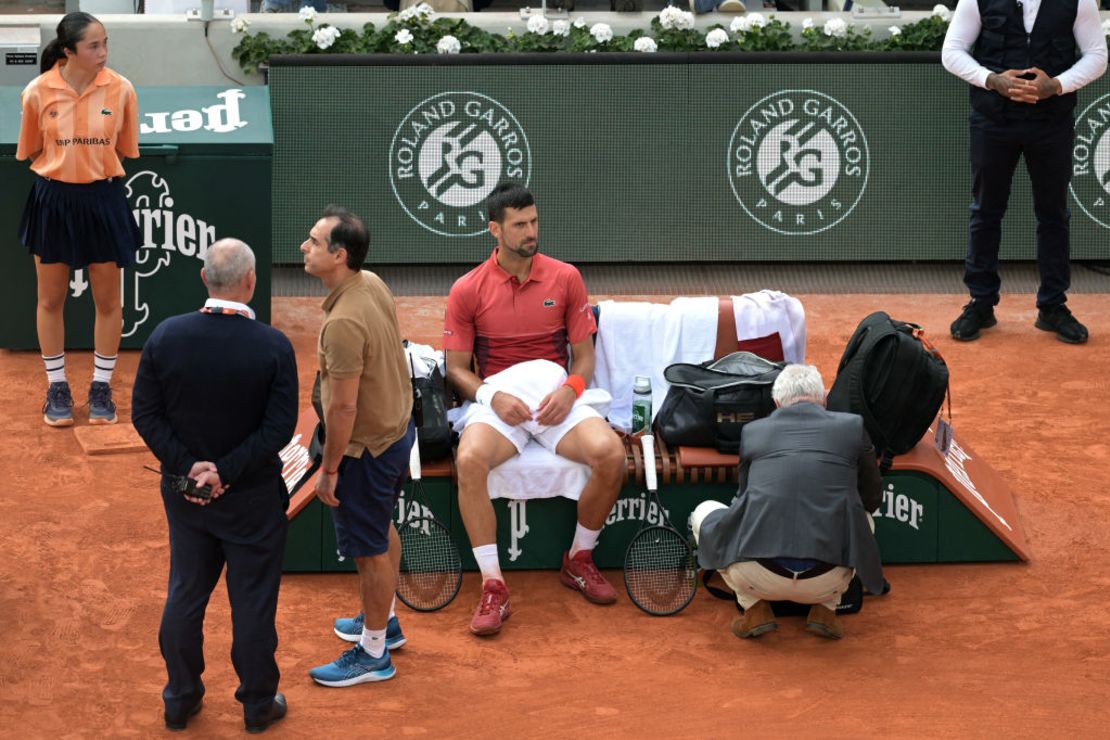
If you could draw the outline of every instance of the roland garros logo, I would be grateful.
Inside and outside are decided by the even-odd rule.
[[[407,214],[424,228],[443,236],[466,237],[486,233],[488,220],[481,205],[499,181],[511,179],[527,185],[531,175],[531,154],[525,133],[514,115],[504,105],[489,97],[475,92],[445,92],[424,100],[408,113],[396,130],[390,149],[390,179],[395,196]]]
[[[840,223],[857,205],[866,187],[869,174],[869,152],[866,138],[855,116],[838,101],[823,93],[809,90],[785,90],[766,96],[750,108],[736,125],[729,143],[727,162],[729,180],[735,196],[747,214],[766,228],[783,235],[804,235],[820,233]]]
[[[1106,134],[1110,121],[1110,93],[1093,102],[1076,120],[1073,150],[1073,175],[1070,185],[1071,194],[1085,214],[1102,227],[1110,229],[1110,157],[1110,137]]]

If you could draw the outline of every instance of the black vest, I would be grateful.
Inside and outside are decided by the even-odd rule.
[[[1055,77],[1073,66],[1077,59],[1076,44],[1073,28],[1077,13],[1078,0],[1042,0],[1032,32],[1028,35],[1025,30],[1021,5],[1015,0],[978,0],[982,26],[971,55],[982,65],[993,72],[1038,67],[1050,77]],[[1051,97],[1032,105],[1013,102],[993,91],[971,85],[970,102],[974,110],[993,119],[1052,118],[1069,117],[1076,104],[1076,95],[1072,93]]]

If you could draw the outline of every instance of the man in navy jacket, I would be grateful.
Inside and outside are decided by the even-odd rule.
[[[243,705],[247,731],[261,732],[287,712],[284,697],[277,691],[279,672],[274,656],[277,644],[275,616],[287,528],[285,512],[289,499],[278,454],[293,436],[297,417],[298,385],[294,349],[282,332],[256,321],[248,305],[256,284],[255,257],[246,243],[224,238],[208,248],[201,276],[211,296],[200,311],[167,319],[156,328],[144,346],[133,390],[132,423],[162,465],[161,491],[170,533],[170,576],[159,639],[169,678],[163,693],[167,728],[184,729],[190,716],[199,711],[204,693],[202,635],[205,607],[225,565],[233,629],[232,660],[241,683],[235,696]],[[171,476],[183,476],[211,489],[211,498],[183,494]]]

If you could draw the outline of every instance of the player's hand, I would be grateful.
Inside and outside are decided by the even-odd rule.
[[[338,507],[339,501],[335,494],[338,478],[338,473],[331,473],[321,470],[316,478],[315,490],[315,494],[320,501],[326,505],[333,508]]]
[[[1028,87],[1033,90],[1038,100],[1043,100],[1062,93],[1062,84],[1056,79],[1048,76],[1044,71],[1036,67],[1022,70],[1022,74],[1033,75],[1033,78],[1026,81]]]
[[[1006,70],[1000,73],[992,73],[987,77],[986,84],[988,88],[1007,98],[1016,102],[1031,104],[1036,103],[1038,99],[1036,89],[1031,80],[1022,79],[1022,76],[1027,74],[1030,70]]]
[[[187,477],[196,481],[198,487],[207,485],[211,487],[211,493],[209,498],[201,498],[193,496],[185,496],[186,500],[198,505],[204,506],[209,504],[224,493],[228,487],[223,485],[214,463],[207,461],[199,461],[191,467]]]
[[[535,421],[540,424],[547,426],[554,426],[563,422],[572,408],[577,397],[573,388],[563,385],[543,398],[537,410]]]
[[[491,399],[491,408],[503,422],[512,426],[516,426],[532,419],[532,413],[528,406],[519,398],[503,391],[497,391]]]

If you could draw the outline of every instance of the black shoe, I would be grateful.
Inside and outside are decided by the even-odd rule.
[[[1057,304],[1057,305],[1042,307],[1039,311],[1035,325],[1038,329],[1055,332],[1057,339],[1063,342],[1074,344],[1086,343],[1088,339],[1088,329],[1075,318],[1065,304]]]
[[[246,732],[253,734],[261,733],[267,730],[269,726],[283,718],[287,712],[287,705],[285,697],[279,692],[275,696],[267,714],[260,718],[252,720],[248,718],[245,723]]]
[[[176,731],[185,730],[189,719],[201,711],[202,707],[203,698],[199,698],[193,707],[183,714],[174,715],[167,711],[164,714],[165,726],[167,730]]]
[[[971,341],[977,339],[980,335],[980,330],[995,326],[997,322],[993,310],[993,306],[983,304],[973,299],[963,307],[963,312],[957,320],[953,322],[950,328],[951,336],[955,339],[961,341]]]

